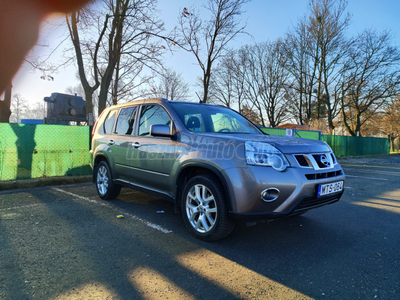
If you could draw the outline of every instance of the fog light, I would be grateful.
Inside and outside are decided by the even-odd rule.
[[[280,193],[280,191],[276,188],[272,188],[274,187],[266,189],[261,192],[261,200],[263,200],[265,202],[271,202],[275,201],[278,197]]]

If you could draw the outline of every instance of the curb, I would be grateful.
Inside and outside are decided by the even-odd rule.
[[[90,182],[92,181],[92,175],[86,175],[84,176],[70,176],[58,177],[40,178],[21,180],[17,180],[0,182],[0,191],[6,190],[30,188],[54,185],[59,185],[79,183]]]

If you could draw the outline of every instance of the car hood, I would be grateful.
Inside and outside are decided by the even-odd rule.
[[[245,134],[237,134],[205,133],[207,134],[200,134],[205,137],[205,136],[219,140],[235,141],[240,142],[263,142],[268,143],[272,145],[277,148],[284,153],[288,154],[303,153],[315,153],[330,152],[331,150],[329,146],[325,142],[314,140],[301,138],[272,135]]]

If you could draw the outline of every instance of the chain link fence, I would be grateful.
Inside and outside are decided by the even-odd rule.
[[[0,123],[0,181],[46,177],[56,176],[89,175],[91,172],[89,165],[90,160],[89,145],[90,130],[88,126],[37,125]]]

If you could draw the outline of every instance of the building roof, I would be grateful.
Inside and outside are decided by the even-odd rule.
[[[280,125],[275,128],[282,128],[293,129],[306,130],[310,130],[310,128],[306,127],[307,126],[296,124],[287,123]]]

